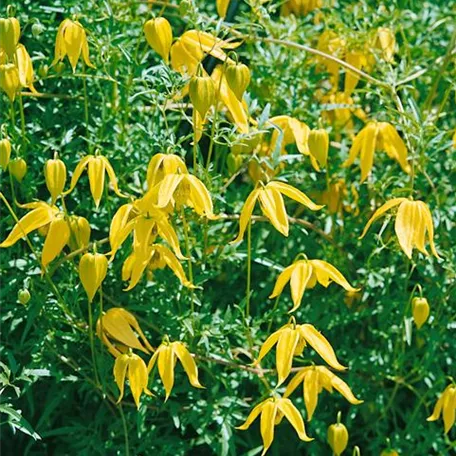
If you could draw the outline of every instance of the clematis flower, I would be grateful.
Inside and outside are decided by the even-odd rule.
[[[11,246],[32,232],[40,229],[44,227],[48,229],[41,256],[41,264],[45,267],[58,256],[68,242],[70,235],[70,229],[64,214],[56,206],[52,206],[44,202],[39,201],[21,205],[22,208],[32,210],[20,219],[8,236],[0,245],[1,248],[6,248]]]
[[[108,263],[106,256],[99,253],[86,253],[81,258],[79,265],[79,274],[83,287],[86,292],[89,301],[91,303],[97,291],[100,287],[105,278],[107,273]]]
[[[384,122],[371,121],[361,130],[355,138],[352,146],[350,150],[348,159],[344,162],[343,166],[347,167],[353,164],[359,154],[360,155],[361,183],[364,182],[372,170],[375,151],[384,150],[389,157],[397,161],[406,173],[410,173],[410,167],[407,161],[407,149],[402,139],[395,128],[391,124]]]
[[[105,172],[107,173],[111,184],[116,194],[121,197],[126,197],[120,191],[118,185],[117,178],[113,169],[109,161],[106,157],[99,155],[88,155],[83,157],[76,167],[71,180],[70,187],[64,194],[67,195],[74,189],[85,168],[87,168],[91,193],[97,208],[99,207],[104,188],[105,176]]]
[[[270,298],[278,297],[282,292],[286,284],[290,281],[291,294],[294,305],[290,312],[294,311],[300,306],[305,289],[313,288],[317,282],[327,288],[333,281],[348,291],[355,292],[359,291],[359,289],[352,287],[341,273],[332,265],[322,260],[311,260],[303,259],[295,262],[283,270],[277,279],[275,286]]]
[[[304,16],[308,14],[314,10],[323,6],[323,0],[288,0],[281,6],[281,16],[288,16],[293,13],[296,16]]]
[[[144,25],[143,30],[148,43],[164,60],[167,65],[169,61],[169,55],[173,37],[171,25],[166,18],[159,17],[147,21]]]
[[[17,65],[20,84],[22,87],[26,87],[30,89],[30,91],[36,94],[37,92],[33,85],[34,79],[34,75],[33,64],[31,59],[24,45],[19,44],[16,49],[16,59]]]
[[[256,201],[259,200],[262,211],[276,229],[285,236],[288,236],[289,224],[284,202],[282,195],[285,195],[315,211],[324,207],[314,203],[302,192],[290,185],[279,181],[272,181],[265,185],[260,182],[260,186],[255,188],[250,194],[246,200],[240,215],[240,222],[239,235],[230,243],[236,243],[242,240],[245,231],[252,215]]]
[[[261,413],[261,432],[263,443],[263,449],[262,456],[269,450],[274,438],[274,427],[279,424],[285,416],[297,433],[300,439],[307,442],[314,440],[307,436],[303,419],[299,411],[288,398],[277,397],[273,397],[265,400],[253,408],[246,420],[241,426],[237,427],[238,430],[247,430]]]
[[[435,421],[439,419],[443,411],[443,418],[445,434],[446,432],[447,434],[454,424],[456,415],[456,384],[452,384],[447,386],[447,387],[441,395],[436,404],[433,411],[432,415],[427,418],[427,421]]]
[[[144,361],[138,355],[132,353],[122,354],[116,358],[114,366],[114,377],[120,392],[117,402],[118,404],[124,396],[124,384],[128,371],[128,378],[133,397],[137,407],[139,410],[140,402],[140,398],[143,392],[147,395],[152,396],[152,393],[147,389],[148,379],[148,372]]]
[[[383,55],[383,59],[387,62],[391,63],[394,59],[394,55],[396,46],[396,42],[394,32],[388,28],[382,27],[377,30],[375,42],[375,46],[382,51]]]
[[[120,207],[114,216],[111,222],[109,235],[109,239],[111,247],[111,261],[118,250],[132,232],[133,234],[133,252],[140,252],[149,247],[159,236],[167,242],[172,248],[179,259],[185,259],[181,252],[177,235],[169,221],[167,212],[159,208],[144,197],[133,202],[124,205]]]
[[[147,179],[148,189],[152,188],[161,182],[167,174],[188,174],[187,168],[182,158],[174,154],[168,154],[158,153],[153,156],[150,161],[147,170]]]
[[[364,401],[356,399],[350,388],[345,382],[324,366],[311,366],[300,369],[287,386],[284,397],[289,397],[302,382],[303,386],[303,397],[307,412],[307,420],[311,421],[313,415],[318,403],[318,396],[324,389],[331,393],[334,389],[344,396],[351,404],[356,405],[360,404]]]
[[[55,47],[55,55],[53,65],[59,61],[62,61],[67,55],[74,73],[79,59],[82,53],[82,55],[84,62],[88,67],[94,68],[94,65],[90,62],[89,55],[89,48],[86,33],[82,25],[77,21],[73,21],[69,19],[65,19],[60,25],[57,32]]]
[[[411,258],[413,248],[417,248],[423,254],[428,255],[425,246],[426,236],[428,239],[432,254],[436,257],[440,259],[434,245],[434,230],[431,212],[426,204],[422,201],[415,201],[404,198],[395,198],[388,201],[378,209],[374,213],[367,223],[361,236],[360,239],[364,237],[372,223],[391,209],[398,206],[395,224],[395,231],[401,248],[408,258]]]
[[[269,120],[269,123],[278,128],[274,128],[271,139],[271,149],[275,150],[278,146],[277,142],[281,141],[280,146],[280,153],[283,154],[286,152],[286,146],[292,144],[296,144],[297,149],[301,154],[309,156],[313,167],[318,171],[320,169],[316,158],[310,153],[309,144],[310,128],[304,123],[297,119],[283,115],[274,117]]]
[[[21,31],[19,21],[13,17],[7,18],[0,18],[0,50],[4,51],[8,56],[11,60],[13,58],[20,36]]]
[[[322,97],[321,100],[322,104],[326,105],[324,108],[322,105],[322,117],[334,126],[336,130],[347,130],[348,132],[352,132],[354,128],[353,115],[363,121],[366,119],[366,114],[360,107],[356,107],[353,98],[342,92],[337,92],[335,93],[331,93]]]
[[[216,0],[216,9],[218,14],[221,18],[225,18],[228,8],[230,4],[230,0]]]
[[[327,437],[329,445],[332,449],[335,456],[340,456],[345,450],[347,446],[349,437],[347,428],[344,424],[340,422],[340,411],[338,414],[337,423],[333,424],[328,427]]]
[[[334,351],[327,339],[311,324],[296,325],[293,316],[289,323],[283,326],[277,331],[270,335],[261,347],[260,352],[255,364],[258,365],[276,343],[276,366],[278,374],[278,386],[284,382],[290,373],[292,365],[293,356],[297,356],[301,355],[307,343],[333,368],[337,370],[345,370],[346,368],[342,365],[338,361]]]
[[[135,316],[123,308],[111,308],[101,317],[97,320],[97,334],[100,339],[107,347],[109,351],[113,356],[118,357],[129,348],[136,349],[148,354],[154,351],[143,332]],[[139,335],[140,341],[134,331]],[[112,343],[110,339],[114,339]]]
[[[128,291],[135,287],[139,281],[146,268],[150,271],[158,269],[162,269],[168,266],[173,272],[183,285],[190,288],[195,288],[187,279],[182,266],[172,251],[165,246],[158,244],[152,244],[151,246],[138,252],[133,252],[125,261],[122,270],[122,280],[129,281],[129,285],[124,291]]]
[[[151,371],[156,363],[158,364],[158,371],[166,392],[165,402],[168,398],[174,385],[174,371],[177,359],[181,362],[192,386],[199,388],[204,388],[200,383],[198,379],[198,371],[197,366],[192,356],[183,343],[179,342],[170,342],[166,338],[157,349],[148,364],[148,371]]]
[[[0,87],[7,95],[11,102],[14,102],[16,95],[19,90],[21,86],[20,84],[19,73],[16,65],[10,63],[6,64],[0,64]]]
[[[360,70],[363,70],[370,65],[369,59],[364,50],[353,50],[348,52],[347,52],[344,59],[347,63]],[[360,79],[360,75],[348,70],[347,70],[345,74],[344,88],[344,92],[347,96],[351,96],[358,83]]]
[[[320,36],[318,40],[317,47],[318,50],[336,57],[342,59],[345,53],[346,47],[346,41],[332,30],[326,29]],[[317,56],[317,61],[330,75],[330,82],[333,87],[338,87],[339,83],[339,76],[340,64],[323,57]]]
[[[213,212],[213,204],[209,192],[203,183],[196,177],[187,173],[181,174],[169,174],[164,177],[157,187],[153,188],[150,192],[157,194],[157,207],[164,208],[169,204],[174,205],[178,211],[182,206],[187,206],[192,207],[197,214],[213,220],[217,218]]]

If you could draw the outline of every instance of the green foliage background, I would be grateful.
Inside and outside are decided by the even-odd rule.
[[[456,125],[454,48],[448,63],[445,58],[454,46],[456,12],[448,1],[336,1],[322,9],[324,21],[316,24],[313,16],[280,18],[276,5],[250,8],[247,2],[233,1],[229,18],[240,32],[252,36],[237,50],[241,60],[249,65],[253,76],[247,98],[252,118],[289,114],[315,128],[323,108],[314,95],[323,77],[308,54],[254,38],[274,37],[314,46],[325,26],[347,36],[361,36],[383,25],[395,30],[399,49],[394,65],[378,64],[371,75],[390,84],[409,79],[397,91],[406,113],[399,113],[396,101],[389,90],[361,80],[354,99],[372,118],[390,122],[410,139],[415,167],[414,198],[425,200],[434,215],[436,245],[443,261],[416,253],[409,262],[398,247],[392,223],[378,222],[364,240],[357,239],[372,212],[388,198],[407,195],[411,179],[383,153],[376,156],[373,174],[367,184],[359,185],[359,168],[341,168],[353,140],[345,133],[330,150],[330,180],[344,178],[359,191],[359,213],[337,217],[324,210],[317,213],[302,211],[294,202],[287,202],[288,213],[309,221],[328,235],[293,224],[286,239],[264,221],[252,225],[252,331],[256,352],[269,334],[287,322],[291,301],[287,287],[275,312],[269,296],[280,270],[291,263],[299,251],[334,264],[352,283],[362,287],[361,300],[348,309],[343,290],[335,285],[306,291],[302,307],[295,313],[298,323],[313,323],[328,339],[349,371],[341,376],[364,403],[353,407],[337,394],[322,393],[316,413],[307,430],[314,442],[301,443],[289,424],[280,424],[270,454],[329,455],[325,432],[340,409],[350,434],[348,455],[357,444],[363,455],[377,455],[390,444],[403,455],[449,455],[455,450],[455,430],[444,436],[442,422],[426,423],[438,396],[455,374],[455,229],[454,154],[450,137]],[[128,392],[121,409],[114,404],[118,394],[112,375],[113,359],[97,340],[96,353],[103,386],[96,388],[87,332],[87,301],[77,274],[78,257],[62,263],[51,276],[79,326],[70,325],[25,242],[20,242],[1,254],[1,445],[4,454],[43,455],[98,455],[125,454],[125,427],[131,454],[187,455],[254,455],[262,452],[258,422],[245,432],[235,430],[255,404],[269,393],[256,375],[241,367],[250,365],[244,317],[247,243],[231,246],[239,225],[234,219],[203,223],[191,212],[191,241],[195,283],[204,289],[196,293],[197,307],[194,323],[189,312],[189,295],[169,270],[158,271],[150,283],[143,279],[135,289],[124,293],[120,270],[129,248],[124,247],[110,267],[103,289],[104,307],[121,306],[136,314],[152,345],[157,347],[163,335],[186,342],[197,358],[204,390],[192,389],[179,366],[173,394],[165,404],[161,383],[155,378],[150,384],[154,398],[144,398],[138,412]],[[22,138],[18,102],[13,125],[7,97],[2,93],[0,116],[17,153],[26,159],[29,170],[22,184],[14,184],[18,201],[48,200],[42,168],[56,150],[71,172],[82,156],[99,148],[110,160],[125,191],[139,197],[151,155],[169,150],[181,155],[191,164],[191,109],[164,109],[185,81],[165,65],[143,39],[142,24],[152,15],[145,1],[34,1],[15,2],[22,29],[22,41],[32,57],[37,77],[36,88],[47,97],[24,96],[26,137]],[[217,213],[238,214],[253,185],[244,172],[227,187],[226,155],[237,134],[223,116],[216,125],[214,162],[204,180],[212,194]],[[84,71],[80,63],[74,76],[68,63],[60,73],[50,67],[58,23],[75,13],[88,32],[91,57],[97,69]],[[66,200],[68,211],[86,217],[91,223],[93,241],[107,238],[110,220],[122,201],[108,189],[97,212],[90,195],[86,176]],[[193,27],[222,35],[225,29],[217,19],[214,2],[200,0],[184,14],[170,7],[163,14],[172,23],[174,37]],[[280,178],[311,195],[326,188],[326,173],[315,173],[307,159],[292,149]],[[431,319],[419,332],[411,322],[410,299],[416,284],[421,284],[431,307]],[[307,348],[294,366],[321,363],[317,355]],[[2,240],[15,222],[2,205],[1,236]],[[27,305],[18,304],[17,292],[26,285],[33,296]],[[83,81],[89,93],[89,129],[84,122]],[[1,191],[13,202],[7,172],[1,174]],[[209,139],[205,136],[200,144],[200,163],[207,154]],[[294,393],[293,401],[304,414],[302,393]],[[39,252],[43,239],[36,233],[30,238]],[[262,367],[274,368],[274,356],[269,354]],[[101,242],[98,250],[106,254],[110,248]],[[182,235],[181,222],[176,216],[177,231]]]

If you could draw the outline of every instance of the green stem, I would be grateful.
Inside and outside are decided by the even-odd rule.
[[[247,237],[247,273],[246,296],[246,301],[245,316],[247,320],[249,320],[250,314],[250,305],[251,283],[251,220],[248,224]]]
[[[93,313],[92,304],[90,300],[88,302],[88,315],[89,335],[91,354],[92,362],[94,371],[95,379],[97,386],[101,385],[100,384],[97,365],[96,361],[94,341],[93,326]]]
[[[271,313],[271,318],[268,325],[267,333],[269,333],[271,330],[273,322],[273,318],[272,318],[278,306],[280,298],[281,295],[279,294],[276,299],[273,307]]]
[[[84,103],[84,115],[86,128],[86,132],[87,140],[89,137],[89,106],[87,88],[86,78],[83,78],[83,83]]]
[[[128,430],[127,425],[124,414],[123,409],[121,404],[119,404],[119,411],[121,416],[124,434],[125,446],[125,455],[128,456],[130,455],[129,444]]]
[[[22,155],[24,155],[26,148],[26,139],[25,120],[25,116],[23,102],[22,94],[20,92],[19,94],[19,101],[20,113],[21,125],[22,145]]]
[[[191,258],[190,243],[188,226],[186,218],[185,213],[184,207],[182,207],[181,212],[181,216],[183,225],[185,242],[186,250],[186,254],[188,258],[188,270],[189,280],[193,285],[193,271]],[[194,310],[194,291],[192,287],[191,292],[191,312],[193,316]]]

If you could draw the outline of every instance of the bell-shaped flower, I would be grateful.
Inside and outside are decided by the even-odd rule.
[[[408,258],[411,258],[413,248],[417,248],[423,254],[428,255],[425,246],[426,236],[428,239],[432,254],[439,259],[434,243],[434,227],[431,213],[427,205],[422,201],[415,201],[404,198],[395,198],[388,201],[378,209],[374,213],[366,225],[360,238],[363,238],[372,224],[374,222],[392,208],[398,206],[395,223],[395,231],[401,248]]]
[[[346,49],[346,42],[344,38],[340,37],[337,33],[330,29],[325,29],[318,39],[317,48],[318,50],[331,55],[340,59],[344,57]],[[316,60],[330,76],[330,83],[335,89],[339,84],[339,76],[340,64],[328,59],[323,56],[317,56]]]
[[[122,308],[111,308],[101,317],[97,320],[97,335],[107,347],[109,351],[113,356],[117,357],[121,355],[129,349],[136,349],[148,354],[154,351],[143,332],[136,318],[129,312]],[[141,340],[139,340],[137,334]]]
[[[53,65],[59,61],[62,61],[67,55],[74,73],[81,54],[85,64],[89,67],[94,68],[94,65],[90,62],[89,55],[89,48],[86,33],[82,25],[77,21],[73,21],[69,19],[65,19],[60,25],[57,32],[55,47],[55,55]]]
[[[165,402],[168,398],[174,385],[174,371],[177,359],[180,361],[187,375],[192,386],[199,388],[204,388],[200,383],[198,379],[198,371],[197,366],[192,356],[183,343],[179,342],[170,342],[166,338],[157,349],[148,364],[148,371],[150,372],[157,363],[158,367],[158,371],[164,386],[166,394]]]
[[[37,93],[37,92],[33,85],[34,79],[34,73],[32,61],[24,45],[19,44],[16,49],[16,60],[18,71],[20,84],[22,87],[26,87],[30,89],[32,93]]]
[[[230,243],[236,243],[242,240],[246,229],[250,221],[257,199],[260,203],[260,206],[264,215],[279,232],[285,236],[288,236],[289,224],[284,202],[282,194],[292,199],[314,211],[321,209],[323,206],[318,205],[311,201],[304,193],[290,185],[279,181],[272,181],[265,185],[261,183],[250,194],[246,200],[240,215],[240,220],[239,235]]]
[[[340,413],[339,411],[337,423],[330,425],[328,428],[327,436],[328,442],[333,452],[334,456],[340,456],[345,450],[347,446],[349,437],[347,428],[344,424],[340,422]]]
[[[396,50],[396,41],[394,32],[390,29],[385,27],[380,27],[377,31],[374,43],[375,46],[382,51],[383,59],[387,62],[392,62],[394,59],[394,54]]]
[[[81,249],[85,249],[88,247],[90,239],[91,231],[90,225],[87,219],[81,216],[74,215],[69,217],[70,235],[68,245],[72,251]]]
[[[81,159],[75,169],[71,179],[70,188],[63,194],[67,195],[74,189],[85,168],[87,168],[88,175],[91,193],[97,208],[99,206],[104,189],[105,177],[105,172],[106,172],[115,193],[120,197],[126,197],[119,190],[117,178],[113,169],[108,159],[101,155],[88,155]]]
[[[435,421],[439,419],[443,411],[444,430],[447,434],[454,424],[456,417],[456,384],[450,384],[443,392],[435,405],[432,415],[427,418],[427,421]]]
[[[79,275],[84,289],[88,297],[89,302],[91,303],[97,291],[100,287],[105,278],[107,273],[108,263],[106,256],[99,253],[86,253],[81,258],[79,265]]]
[[[216,0],[216,9],[218,14],[221,18],[225,18],[228,8],[230,4],[230,0]]]
[[[122,400],[124,393],[124,385],[127,374],[130,386],[134,400],[138,409],[140,405],[140,400],[142,393],[152,396],[152,394],[147,387],[148,383],[148,372],[145,362],[138,355],[131,353],[122,354],[116,358],[113,371],[115,380],[120,392],[117,402],[118,403]]]
[[[345,56],[345,61],[352,66],[360,70],[362,70],[369,66],[369,60],[368,56],[364,50],[357,49],[347,52]],[[347,96],[351,96],[358,83],[360,79],[360,75],[351,71],[347,70],[345,74],[344,91]]]
[[[0,167],[5,171],[7,168],[10,160],[11,154],[11,143],[9,139],[8,138],[4,138],[0,140]]]
[[[147,170],[147,184],[149,189],[151,189],[162,181],[164,177],[170,174],[188,174],[187,168],[182,158],[174,154],[168,154],[158,153],[153,156],[150,161]]]
[[[63,191],[65,185],[66,179],[66,167],[63,161],[55,157],[54,159],[50,159],[45,162],[44,168],[44,172],[46,185],[51,196],[52,204],[54,204],[57,199]]]
[[[310,128],[304,123],[296,119],[289,116],[282,115],[271,118],[268,122],[274,127],[271,139],[271,149],[274,150],[278,147],[280,147],[280,153],[283,154],[286,152],[286,146],[292,144],[296,144],[297,149],[301,154],[309,156],[313,167],[317,170],[320,169],[316,158],[310,153],[309,142]]]
[[[410,166],[407,162],[407,148],[397,131],[391,124],[384,122],[371,121],[361,130],[355,138],[352,146],[350,150],[348,159],[344,162],[343,166],[347,167],[353,164],[360,154],[361,182],[364,182],[372,170],[374,159],[374,152],[384,150],[390,158],[396,160],[400,165],[405,173],[410,173]]]
[[[164,60],[167,65],[169,61],[169,55],[173,37],[171,25],[166,18],[159,17],[148,20],[144,25],[143,29],[148,43]]]
[[[18,20],[12,16],[8,18],[0,18],[0,50],[4,51],[7,56],[12,60],[20,37],[20,24]]]
[[[129,291],[136,286],[145,270],[153,271],[157,269],[163,269],[168,266],[185,287],[195,288],[187,279],[183,268],[179,261],[170,249],[165,246],[158,244],[152,244],[150,247],[130,254],[125,261],[122,268],[122,280],[130,282],[125,291]]]
[[[300,369],[288,384],[283,397],[289,397],[302,382],[303,386],[303,397],[307,412],[307,420],[311,421],[313,415],[318,403],[318,395],[325,389],[332,394],[334,388],[353,405],[361,404],[363,401],[356,398],[349,387],[345,382],[324,366],[311,366]]]
[[[11,102],[14,102],[17,93],[21,87],[20,83],[19,74],[17,66],[11,63],[5,64],[0,64],[0,87],[7,95]]]
[[[430,311],[430,307],[428,301],[425,297],[414,297],[412,300],[412,313],[413,319],[418,329],[419,329],[425,324],[429,317]]]
[[[32,232],[44,227],[48,229],[41,257],[41,264],[45,267],[58,256],[68,242],[70,235],[70,229],[64,214],[56,207],[40,201],[21,205],[21,207],[27,209],[31,209],[31,211],[21,218],[7,237],[0,245],[1,248],[9,247]]]
[[[270,298],[275,298],[281,294],[286,284],[290,281],[291,294],[294,305],[290,312],[294,311],[300,306],[305,289],[313,288],[317,282],[327,288],[331,282],[335,282],[346,290],[353,292],[359,291],[359,289],[352,287],[342,274],[332,265],[322,260],[312,260],[302,259],[295,262],[283,270],[277,279],[275,286]]]
[[[276,343],[276,366],[278,374],[278,385],[282,384],[291,372],[293,356],[297,356],[301,355],[307,343],[333,368],[337,370],[345,370],[346,368],[340,364],[331,345],[325,337],[311,324],[296,325],[293,316],[288,324],[283,326],[277,331],[270,335],[261,347],[260,352],[255,364],[259,364]]]
[[[247,430],[261,413],[261,434],[263,442],[263,449],[262,456],[269,450],[274,438],[274,427],[279,424],[284,417],[288,420],[295,430],[301,440],[308,442],[314,440],[306,435],[306,433],[304,421],[299,411],[288,398],[276,397],[272,397],[265,400],[253,408],[246,420],[241,426],[237,427],[238,430]]]

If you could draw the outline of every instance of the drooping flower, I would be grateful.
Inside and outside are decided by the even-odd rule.
[[[429,304],[426,298],[422,297],[416,297],[412,299],[412,311],[413,319],[418,329],[420,329],[428,319],[430,313],[430,309]]]
[[[246,420],[241,426],[237,427],[238,430],[247,430],[261,413],[261,432],[263,443],[263,449],[262,456],[269,450],[274,438],[274,427],[280,423],[285,416],[296,431],[300,439],[307,442],[314,440],[307,436],[304,421],[299,411],[288,398],[276,397],[272,397],[265,400],[253,408]]]
[[[146,22],[143,29],[148,43],[164,60],[167,65],[169,61],[169,55],[173,38],[172,28],[168,20],[162,17],[151,19]]]
[[[369,66],[369,57],[363,49],[357,49],[355,50],[347,51],[345,57],[345,61],[352,66],[358,69],[358,70],[362,70]],[[344,87],[344,92],[347,96],[351,96],[358,83],[360,79],[360,75],[349,70],[346,70],[345,76]]]
[[[3,50],[12,61],[20,36],[20,25],[18,20],[12,16],[8,18],[0,18],[0,50]]]
[[[276,343],[276,366],[278,374],[278,385],[282,384],[286,379],[290,373],[292,365],[293,356],[297,356],[301,355],[307,343],[333,368],[337,370],[344,370],[347,368],[339,363],[333,349],[328,341],[313,325],[309,324],[296,325],[293,317],[288,324],[283,326],[277,331],[270,335],[261,347],[260,352],[255,364],[259,364]]]
[[[0,87],[7,95],[11,102],[14,101],[17,93],[20,88],[20,83],[19,74],[17,66],[11,63],[5,64],[0,64]]]
[[[431,212],[426,204],[422,201],[415,201],[404,198],[395,198],[388,201],[378,209],[374,213],[367,223],[360,238],[363,238],[374,221],[385,214],[385,213],[398,205],[398,209],[396,215],[395,230],[400,246],[409,259],[411,258],[413,248],[417,248],[423,254],[428,255],[425,246],[426,236],[428,239],[432,253],[435,257],[440,258],[436,250],[434,243],[434,229]]]
[[[216,9],[218,14],[221,18],[225,18],[228,8],[230,4],[230,0],[216,0]]]
[[[105,171],[108,176],[115,193],[120,197],[126,197],[119,190],[117,178],[115,173],[108,159],[101,155],[87,155],[80,160],[73,173],[69,189],[64,194],[66,195],[73,191],[73,190],[86,167],[87,169],[91,193],[97,208],[99,206],[104,189],[105,177]]]
[[[1,248],[6,248],[11,246],[32,232],[48,225],[48,230],[42,252],[41,259],[41,264],[45,267],[59,255],[68,241],[70,234],[68,223],[63,212],[59,211],[59,208],[40,201],[21,205],[22,208],[32,210],[20,219],[8,236],[0,245]]]
[[[396,160],[400,165],[405,173],[410,173],[410,166],[407,162],[407,148],[397,131],[390,123],[384,122],[371,121],[361,130],[355,138],[352,146],[350,150],[348,159],[344,162],[343,166],[347,167],[353,164],[359,154],[360,156],[361,182],[364,182],[372,170],[374,159],[374,152],[384,150],[390,158]]]
[[[69,19],[65,19],[60,25],[57,33],[55,45],[55,55],[53,65],[59,61],[62,61],[67,55],[74,73],[81,54],[85,64],[89,67],[94,68],[94,67],[89,58],[89,48],[86,33],[82,25],[77,21],[73,21]]]
[[[290,312],[294,311],[300,306],[305,289],[313,288],[317,282],[326,288],[333,281],[348,291],[355,292],[360,290],[352,287],[342,274],[332,265],[322,260],[311,260],[303,259],[295,262],[283,270],[277,279],[275,286],[270,298],[278,297],[282,292],[286,284],[290,281],[291,294],[294,305]]]
[[[394,33],[390,28],[380,27],[377,31],[375,42],[374,41],[375,46],[381,50],[383,55],[383,59],[387,62],[393,62],[396,45],[396,42]]]
[[[443,411],[444,430],[447,434],[454,424],[456,416],[456,384],[449,384],[446,388],[440,397],[435,405],[432,415],[427,418],[427,421],[435,421],[439,419]]]
[[[8,138],[3,138],[5,139],[0,140],[0,167],[4,170],[6,170],[8,166],[10,160],[11,152],[11,143]]]
[[[21,157],[16,157],[9,162],[8,169],[9,173],[20,183],[22,181],[26,174],[28,169],[26,161]]]
[[[174,385],[174,371],[177,359],[180,361],[185,371],[192,386],[199,388],[204,388],[200,383],[198,379],[198,371],[197,366],[192,356],[183,343],[177,341],[175,342],[170,342],[166,338],[157,349],[147,365],[149,373],[157,362],[159,374],[164,386],[166,394],[165,402],[168,398]]]
[[[320,166],[326,166],[328,157],[329,145],[329,137],[328,132],[324,129],[315,129],[310,131],[308,140],[308,144],[310,155],[315,158]]]
[[[308,14],[314,10],[323,6],[323,0],[288,0],[281,6],[281,16],[287,16],[293,14],[296,16],[304,16]]]
[[[20,86],[29,88],[33,93],[37,93],[36,89],[35,89],[33,84],[34,80],[34,75],[33,64],[31,59],[24,45],[19,44],[16,49],[16,60],[18,71]]]
[[[345,450],[347,446],[349,437],[347,429],[345,425],[340,422],[340,411],[338,415],[337,423],[333,424],[329,426],[327,436],[329,444],[333,451],[336,456],[340,456]]]
[[[261,183],[250,194],[246,200],[240,215],[240,220],[239,235],[230,243],[236,243],[242,240],[245,231],[251,218],[255,205],[258,199],[263,213],[269,220],[274,227],[284,236],[288,236],[289,224],[284,202],[282,194],[302,204],[314,211],[321,209],[323,207],[312,202],[304,193],[290,185],[279,181],[272,181],[265,185]]]
[[[81,258],[79,265],[79,275],[84,289],[88,297],[89,302],[91,303],[97,291],[100,287],[105,278],[107,273],[108,263],[106,256],[99,253],[86,253]]]
[[[122,268],[122,280],[130,282],[125,291],[129,291],[136,286],[145,270],[152,271],[165,268],[166,266],[170,268],[183,285],[190,288],[194,287],[187,279],[183,268],[172,251],[165,246],[158,244],[153,244],[147,248],[130,254],[125,261]]]
[[[65,186],[66,178],[66,167],[63,161],[57,158],[53,159],[50,159],[46,161],[44,168],[44,172],[46,185],[51,196],[52,204],[54,204],[57,199],[61,194]]]
[[[307,420],[311,421],[313,415],[318,403],[318,396],[324,389],[331,393],[334,389],[347,399],[351,404],[356,405],[360,404],[364,401],[356,399],[350,388],[345,382],[324,366],[311,366],[300,369],[288,384],[283,397],[289,397],[302,382],[303,386],[303,397],[307,412]]]
[[[342,59],[345,53],[346,47],[346,40],[332,30],[326,29],[319,37],[317,45],[317,49],[325,53],[336,57]],[[339,84],[339,76],[340,64],[338,63],[323,57],[317,56],[317,61],[330,75],[330,79],[331,85],[335,88],[337,88]]]
[[[226,80],[230,88],[234,93],[239,101],[243,102],[242,101],[244,93],[248,86],[251,78],[250,71],[247,65],[237,62],[236,64],[227,64],[225,71]]]
[[[124,384],[128,371],[128,378],[133,397],[137,407],[139,410],[140,402],[140,398],[143,393],[152,397],[152,393],[147,389],[148,381],[148,372],[144,361],[138,355],[131,353],[122,354],[116,358],[114,366],[114,377],[120,392],[117,402],[118,404],[124,396]]]
[[[182,158],[174,154],[168,154],[158,153],[153,156],[150,161],[147,170],[147,184],[149,189],[151,189],[162,181],[167,174],[188,174],[187,168]]]
[[[129,348],[136,349],[148,354],[153,352],[153,348],[149,343],[134,315],[122,308],[111,308],[101,317],[97,320],[97,335],[107,347],[109,351],[113,356],[118,357]],[[139,335],[140,341],[136,333]]]
[[[80,249],[87,248],[89,244],[90,239],[91,231],[90,225],[87,219],[81,216],[72,215],[74,216],[70,216],[68,220],[70,228],[70,237],[68,243],[70,249],[74,251]]]
[[[191,79],[189,85],[189,95],[194,109],[197,110],[203,120],[204,120],[208,111],[215,102],[216,100],[216,91],[213,79],[208,75],[199,75],[195,74]]]

